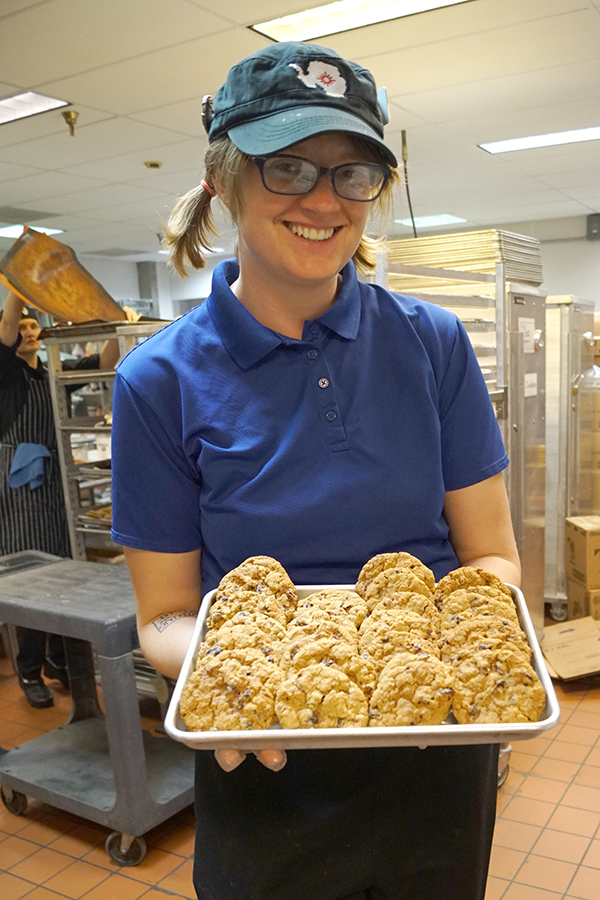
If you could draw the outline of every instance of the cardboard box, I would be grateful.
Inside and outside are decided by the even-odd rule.
[[[594,618],[600,618],[600,590],[589,590],[585,585],[570,578],[567,581],[567,616],[569,620],[581,618],[587,616],[593,615],[592,608],[597,612]]]
[[[548,670],[551,676],[566,680],[582,677],[600,672],[600,621],[589,617],[582,618],[546,627],[540,641],[541,648],[548,665]]]
[[[565,534],[565,572],[567,577],[586,586],[590,590],[596,590],[600,588],[600,515],[566,517]]]

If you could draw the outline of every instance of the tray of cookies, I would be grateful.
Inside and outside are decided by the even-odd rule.
[[[268,556],[251,557],[223,577],[217,588],[205,595],[165,719],[165,729],[172,738],[196,749],[236,748],[240,750],[334,748],[455,744],[502,743],[534,737],[558,724],[560,710],[521,591],[479,567],[459,567],[436,583],[432,571],[410,553],[379,553],[364,564],[355,585],[294,585],[281,563]]]

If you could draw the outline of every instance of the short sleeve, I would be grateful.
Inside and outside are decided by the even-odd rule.
[[[456,331],[448,361],[439,389],[443,471],[446,490],[456,490],[484,480],[503,470],[509,463],[486,383],[471,343],[461,322],[456,319]]]
[[[199,500],[200,480],[183,451],[180,434],[170,421],[167,426],[117,371],[115,378],[112,437],[113,503],[113,540],[126,546],[154,551],[175,553],[192,551],[201,547]]]

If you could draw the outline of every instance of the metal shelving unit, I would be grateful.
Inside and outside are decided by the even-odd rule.
[[[546,293],[537,286],[506,280],[504,263],[496,262],[494,274],[389,262],[388,253],[382,252],[378,258],[375,281],[379,285],[450,309],[458,315],[469,335],[484,375],[511,463],[505,475],[514,529],[523,567],[523,590],[535,629],[541,634],[544,620],[545,445],[545,361],[544,342]],[[426,291],[418,286],[427,285]]]
[[[116,556],[122,551],[110,538],[110,516],[103,517],[100,511],[109,507],[111,482],[110,459],[78,463],[74,457],[74,436],[89,435],[93,438],[109,438],[111,431],[110,419],[114,370],[81,370],[64,372],[61,363],[61,349],[70,344],[102,343],[107,340],[118,340],[120,358],[140,341],[164,327],[164,322],[127,324],[115,322],[82,325],[60,326],[49,329],[44,339],[47,348],[51,395],[56,426],[58,450],[73,559],[86,561],[90,558],[90,550],[103,551],[109,556]],[[101,386],[93,393],[101,403],[96,415],[73,415],[71,396],[78,387],[87,388],[93,385]]]
[[[137,344],[164,327],[166,322],[132,323],[115,322],[54,327],[48,331],[44,339],[47,349],[50,386],[56,429],[59,458],[73,560],[83,561],[97,560],[99,556],[110,561],[122,561],[122,548],[110,538],[111,518],[102,516],[101,510],[110,507],[112,478],[109,459],[77,463],[74,458],[73,436],[85,434],[106,438],[110,437],[111,430],[110,419],[114,371],[86,370],[63,372],[61,361],[61,349],[70,344],[103,343],[107,340],[118,340],[120,359]],[[165,714],[170,688],[166,679],[147,663],[140,650],[133,650],[136,683],[138,694],[156,697]],[[71,393],[73,388],[100,384],[97,396],[103,402],[98,415],[72,415]]]

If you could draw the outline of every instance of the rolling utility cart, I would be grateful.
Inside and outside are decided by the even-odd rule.
[[[126,568],[60,558],[32,550],[0,558],[0,621],[64,635],[73,704],[70,720],[63,726],[6,752],[0,751],[0,790],[5,807],[19,815],[27,809],[27,795],[112,829],[105,844],[108,855],[119,865],[137,865],[147,852],[143,834],[193,802],[193,751],[164,737],[156,737],[142,730],[132,650],[137,646],[134,596]],[[90,643],[93,647],[102,682],[104,713],[99,707]]]

